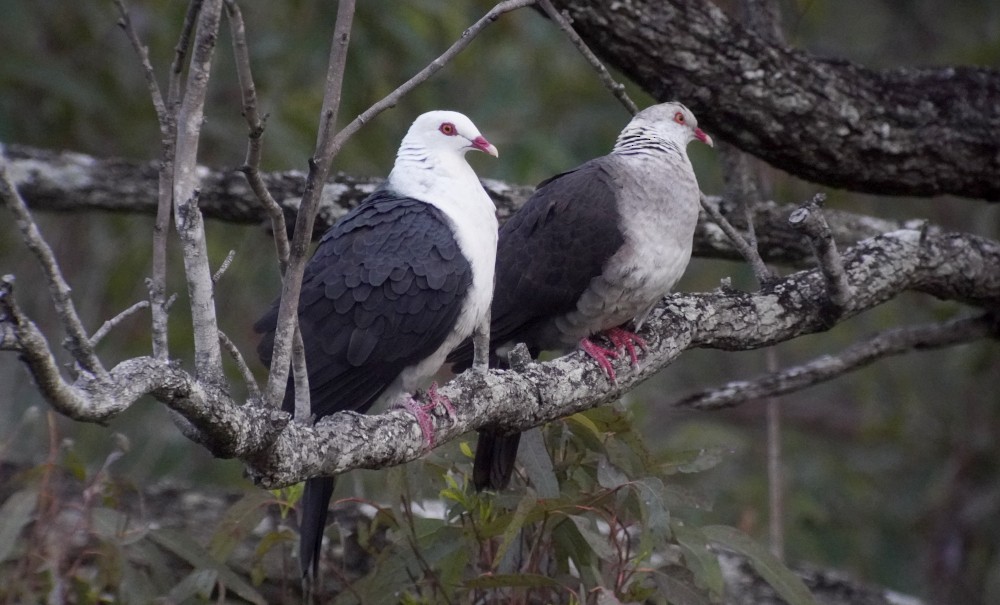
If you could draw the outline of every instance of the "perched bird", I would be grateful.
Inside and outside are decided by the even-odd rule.
[[[666,295],[682,275],[691,257],[693,235],[699,212],[700,190],[685,147],[694,139],[712,145],[711,138],[699,129],[694,115],[680,103],[662,103],[638,112],[619,135],[612,152],[542,182],[524,206],[501,227],[498,244],[495,292],[492,306],[490,348],[492,365],[499,363],[496,351],[519,342],[526,343],[533,357],[543,350],[565,350],[578,345],[600,365],[612,382],[617,377],[609,360],[627,352],[634,364],[638,363],[636,349],[647,344],[630,329],[638,330],[651,308]],[[477,489],[507,487],[514,466],[520,433],[510,435],[488,428],[480,431],[472,478]],[[461,370],[472,361],[472,345],[467,342],[452,354],[453,369]],[[604,348],[591,339],[598,334],[606,337],[613,347]]]
[[[474,149],[498,157],[497,149],[484,138],[468,116],[452,111],[432,111],[417,117],[403,139],[392,170],[386,182],[326,232],[305,269],[298,312],[305,351],[312,414],[318,419],[344,409],[364,413],[376,402],[393,401],[417,387],[439,369],[449,352],[472,334],[475,327],[487,321],[493,289],[497,232],[496,209],[464,155]],[[308,479],[303,496],[299,555],[303,576],[316,575],[329,503],[334,486],[333,477]],[[262,362],[270,364],[278,311],[277,302],[254,326],[264,335],[257,349]],[[415,413],[430,442],[426,412],[406,396],[400,401]],[[294,395],[290,380],[283,407],[294,414]],[[432,404],[447,403],[431,388]]]

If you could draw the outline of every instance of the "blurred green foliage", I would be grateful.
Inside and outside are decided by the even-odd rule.
[[[840,380],[783,398],[788,560],[843,567],[863,579],[912,593],[967,603],[1000,601],[1000,396],[997,345],[985,343],[885,360]],[[560,32],[529,9],[493,23],[460,58],[358,133],[333,168],[368,175],[386,174],[400,137],[415,115],[433,107],[465,111],[500,149],[502,161],[473,158],[480,175],[530,184],[607,150],[627,116]],[[154,159],[158,151],[158,131],[137,60],[119,29],[111,1],[0,0],[0,34],[5,54],[0,66],[0,140],[108,156]],[[711,471],[671,478],[678,486],[703,492],[715,507],[690,513],[693,525],[727,523],[763,539],[767,528],[763,408],[755,403],[724,414],[685,414],[667,410],[670,400],[688,391],[765,371],[764,353],[691,352],[627,399],[655,452],[729,451]],[[957,64],[1000,65],[1000,4],[991,0],[937,1],[798,0],[784,4],[787,40],[798,47],[875,66]],[[265,137],[265,169],[304,168],[313,146],[335,3],[296,0],[243,5],[261,107],[270,114]],[[340,122],[351,119],[433,59],[493,4],[489,1],[367,0],[358,3]],[[86,325],[91,329],[146,295],[142,278],[148,274],[151,222],[147,216],[40,215],[38,222],[64,267]],[[245,486],[238,463],[215,460],[179,435],[163,408],[150,400],[110,423],[137,444],[116,465],[136,484],[172,475],[197,483]],[[233,249],[237,258],[217,289],[222,327],[251,358],[255,339],[248,328],[277,292],[277,275],[264,229],[209,224],[210,252],[218,264]],[[13,355],[0,355],[0,455],[28,465],[46,459],[48,430],[32,406],[43,406]],[[949,317],[961,308],[909,294],[825,333],[776,347],[780,366],[832,352],[886,327]],[[999,208],[969,200],[888,198],[831,191],[829,205],[882,216],[926,219],[949,228],[1000,238]],[[201,145],[203,164],[236,167],[244,160],[245,131],[224,23]],[[57,345],[60,338],[36,268],[8,220],[0,219],[0,272],[18,275],[18,300]],[[131,2],[132,14],[163,86],[185,3],[151,0]],[[57,424],[89,472],[95,472],[115,448],[108,429],[58,419]],[[148,320],[140,313],[115,330],[99,350],[108,362],[149,351]],[[743,288],[753,288],[750,272],[737,263],[695,260],[679,289],[706,291],[727,275]],[[173,249],[170,288],[181,295],[171,318],[171,351],[183,360],[190,349],[179,258]],[[816,187],[765,167],[764,176],[779,202],[810,198]],[[352,472],[337,494],[376,498],[384,474]],[[694,147],[692,153],[705,192],[722,190],[713,152]],[[441,485],[416,487],[414,497],[435,496]],[[641,106],[650,99],[630,86]],[[431,464],[455,451],[431,455]]]

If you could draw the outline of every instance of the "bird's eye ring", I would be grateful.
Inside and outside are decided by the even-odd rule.
[[[439,128],[440,132],[447,136],[453,136],[457,134],[457,130],[453,123],[447,122],[443,122]]]
[[[685,120],[684,116],[682,112],[677,112],[674,117],[675,121],[680,124],[684,124]]]

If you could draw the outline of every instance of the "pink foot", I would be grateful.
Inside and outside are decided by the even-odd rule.
[[[599,346],[594,343],[588,338],[582,338],[579,344],[582,350],[594,359],[605,372],[611,382],[616,382],[616,374],[609,360],[618,358],[618,354],[615,350],[607,349]]]
[[[620,327],[616,327],[602,332],[612,343],[617,351],[624,350],[628,352],[633,367],[638,366],[638,359],[636,351],[637,346],[645,351],[648,346],[645,340],[633,332],[625,330]]]
[[[414,416],[420,427],[423,435],[427,441],[427,447],[432,448],[435,442],[433,422],[429,413],[439,405],[444,407],[447,415],[451,418],[456,417],[456,412],[448,397],[438,394],[436,381],[429,386],[427,393],[428,404],[420,404],[410,396],[398,404],[406,409]]]

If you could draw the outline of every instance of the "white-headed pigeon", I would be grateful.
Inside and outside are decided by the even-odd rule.
[[[403,139],[388,181],[326,232],[305,269],[298,314],[304,344],[312,413],[317,419],[345,409],[365,413],[374,403],[398,399],[416,414],[427,439],[433,441],[426,412],[439,402],[451,407],[430,388],[431,406],[418,407],[406,396],[439,369],[448,354],[486,320],[493,290],[497,229],[495,207],[464,155],[476,149],[497,157],[497,152],[467,116],[453,111],[434,111],[418,116]],[[304,577],[317,571],[328,508],[334,485],[332,476],[308,479],[302,501],[299,557]],[[270,363],[277,315],[277,304],[255,324],[255,331],[265,334],[257,350],[264,363]],[[294,396],[290,381],[283,408],[294,414]]]
[[[682,275],[691,257],[693,235],[698,217],[700,190],[685,147],[693,139],[712,145],[711,138],[699,129],[694,115],[680,103],[662,103],[638,112],[619,136],[611,153],[542,182],[524,206],[501,227],[498,246],[495,292],[492,308],[490,349],[493,363],[497,363],[497,350],[523,341],[534,357],[542,350],[564,350],[579,346],[601,366],[612,381],[616,374],[609,360],[627,352],[634,365],[637,361],[636,348],[646,345],[635,333],[651,309],[667,294]],[[520,435],[489,428],[480,431],[472,478],[477,489],[504,489],[511,479]],[[458,371],[472,362],[472,344],[464,343],[450,358]],[[591,339],[599,334],[607,338],[612,348],[601,347]]]

